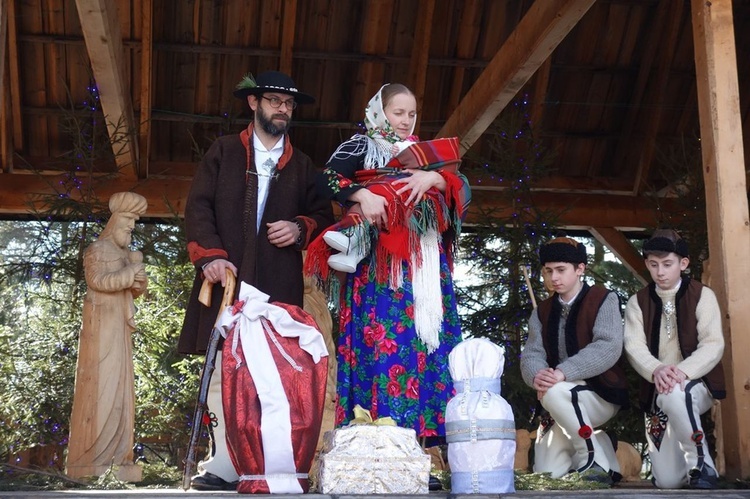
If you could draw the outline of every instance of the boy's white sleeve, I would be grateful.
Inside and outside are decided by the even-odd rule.
[[[637,296],[633,294],[628,301],[625,311],[624,338],[624,348],[628,360],[635,370],[644,378],[650,382],[653,382],[653,371],[660,366],[661,362],[655,357],[651,353],[647,344],[643,322],[643,314],[638,303]]]
[[[721,322],[721,312],[714,292],[709,287],[704,287],[699,301],[696,308],[696,312],[698,336],[698,344],[696,350],[676,366],[686,374],[689,379],[699,379],[707,374],[720,362],[724,349],[724,340]]]

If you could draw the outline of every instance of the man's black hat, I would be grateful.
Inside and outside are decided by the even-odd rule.
[[[236,97],[244,100],[249,95],[254,95],[258,96],[267,92],[273,92],[287,94],[293,96],[296,102],[300,104],[310,104],[315,102],[314,97],[299,91],[291,77],[283,73],[276,71],[267,71],[254,78],[249,74],[244,77],[237,86],[233,94]]]

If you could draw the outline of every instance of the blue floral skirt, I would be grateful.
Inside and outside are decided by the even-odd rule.
[[[369,410],[373,419],[389,416],[401,427],[413,428],[419,437],[445,436],[444,415],[447,402],[454,394],[448,363],[448,356],[453,347],[462,340],[452,278],[445,255],[441,250],[440,259],[444,316],[439,348],[430,354],[415,330],[412,286],[408,278],[408,261],[403,264],[404,285],[395,291],[386,284],[378,284],[371,273],[367,259],[361,263],[356,273],[348,275],[341,299],[340,314],[340,333],[338,351],[338,398],[336,418],[337,425],[346,424],[354,417],[353,410],[357,404]]]

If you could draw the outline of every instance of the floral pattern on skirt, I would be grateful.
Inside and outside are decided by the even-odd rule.
[[[353,418],[353,409],[358,404],[370,411],[373,419],[389,416],[401,427],[413,428],[419,437],[445,436],[444,415],[447,402],[454,394],[448,363],[448,356],[453,347],[462,340],[452,279],[445,255],[441,248],[441,281],[444,315],[439,348],[430,354],[426,354],[426,347],[416,334],[412,287],[408,277],[407,261],[402,266],[404,286],[394,291],[385,284],[378,284],[371,274],[367,259],[361,263],[356,273],[348,275],[340,306],[340,334],[338,350],[338,398],[336,418],[337,425],[346,424]]]

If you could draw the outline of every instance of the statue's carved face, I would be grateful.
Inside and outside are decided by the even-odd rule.
[[[136,215],[128,213],[115,213],[109,222],[114,223],[114,228],[112,232],[112,237],[115,243],[120,247],[124,249],[129,247],[132,241],[132,231],[135,225],[135,221],[138,217]]]

